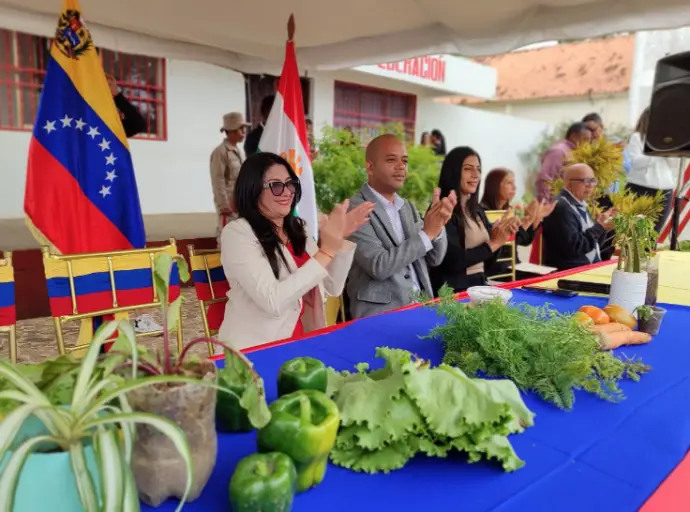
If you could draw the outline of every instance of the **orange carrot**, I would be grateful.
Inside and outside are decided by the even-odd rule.
[[[612,322],[612,323],[596,325],[587,327],[592,331],[599,333],[609,333],[631,331],[632,329],[628,326],[620,323]]]
[[[603,350],[611,350],[624,345],[635,345],[644,344],[650,342],[652,338],[649,334],[637,331],[618,331],[616,332],[602,332],[598,333],[601,346]]]

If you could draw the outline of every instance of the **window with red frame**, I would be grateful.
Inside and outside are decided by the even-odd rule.
[[[414,140],[414,133],[416,113],[416,96],[397,92],[341,82],[335,82],[334,127],[342,129],[349,128],[365,144],[382,132],[385,125],[396,124],[402,125],[408,140]]]
[[[17,130],[31,130],[36,115],[46,71],[51,41],[49,38],[0,29],[0,129]],[[126,54],[102,49],[100,54],[105,72],[113,76],[125,97],[136,107],[147,122],[147,131],[136,137],[162,140],[166,138],[166,114],[165,63],[164,59]]]

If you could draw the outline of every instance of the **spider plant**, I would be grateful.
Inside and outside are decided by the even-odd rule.
[[[183,299],[181,295],[171,303],[169,289],[170,277],[176,262],[181,282],[189,280],[188,266],[182,255],[173,257],[167,254],[158,254],[154,261],[154,285],[161,302],[161,312],[163,332],[162,337],[163,350],[153,354],[144,347],[134,347],[126,340],[118,339],[113,346],[111,352],[115,355],[128,357],[136,351],[139,358],[138,362],[130,360],[122,364],[126,366],[137,366],[140,376],[179,375],[197,377],[203,377],[196,374],[199,360],[191,355],[190,349],[197,345],[205,345],[210,344],[222,347],[226,354],[226,363],[232,359],[232,367],[244,366],[243,374],[246,386],[244,393],[240,396],[225,387],[218,388],[236,397],[247,411],[251,424],[257,428],[263,428],[270,420],[270,413],[267,406],[263,381],[253,368],[252,363],[239,351],[215,339],[203,337],[192,340],[185,344],[178,355],[171,348],[170,333],[176,330],[179,322]]]
[[[184,460],[187,470],[187,493],[191,485],[193,473],[192,458],[185,434],[177,425],[165,418],[152,414],[132,411],[127,399],[127,393],[139,388],[156,384],[183,383],[197,383],[196,379],[178,375],[162,375],[144,378],[137,377],[139,365],[132,325],[125,321],[105,324],[97,333],[80,365],[71,400],[67,406],[54,404],[25,374],[11,364],[0,360],[0,377],[11,383],[14,389],[5,389],[0,392],[0,399],[12,400],[19,404],[0,421],[0,461],[7,458],[0,479],[0,512],[10,512],[14,509],[15,494],[25,463],[32,454],[41,450],[47,443],[61,451],[68,453],[81,504],[86,512],[122,512],[137,511],[141,508],[130,465],[136,425],[147,425],[158,430],[170,440]],[[120,340],[127,340],[131,349],[131,379],[127,380],[115,370],[120,362],[118,358],[106,359],[100,378],[94,373],[99,361],[99,349],[117,329],[121,332]],[[22,440],[18,439],[21,428],[32,414],[45,425],[46,434]],[[86,447],[93,447],[99,479],[95,482],[87,466]],[[182,509],[183,499],[177,509]]]

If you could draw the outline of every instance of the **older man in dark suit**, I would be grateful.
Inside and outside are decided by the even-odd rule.
[[[544,264],[561,270],[565,270],[602,261],[602,247],[607,238],[607,232],[612,230],[615,211],[611,209],[599,214],[596,220],[590,215],[587,200],[591,197],[597,183],[593,170],[587,164],[575,164],[566,169],[564,175],[564,188],[559,197],[553,212],[543,220]]]
[[[453,196],[440,200],[440,190],[435,191],[431,207],[423,218],[410,202],[401,198],[397,193],[403,187],[407,174],[407,152],[404,143],[393,135],[382,135],[373,140],[368,146],[366,152],[366,166],[368,182],[350,202],[351,208],[368,201],[376,205],[369,223],[362,227],[349,238],[357,245],[347,285],[351,316],[355,318],[365,317],[395,309],[412,303],[418,292],[433,296],[427,265],[436,266],[442,262],[446,252],[445,227],[458,200]]]

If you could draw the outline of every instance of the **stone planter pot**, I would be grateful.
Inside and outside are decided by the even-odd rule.
[[[664,308],[653,306],[652,309],[652,313],[650,317],[645,319],[639,318],[638,323],[638,330],[649,334],[653,336],[658,334],[664,317],[666,312]]]
[[[133,409],[166,417],[180,426],[185,433],[191,450],[194,469],[193,484],[187,502],[194,501],[200,496],[215,466],[217,451],[217,438],[215,424],[216,389],[202,385],[185,384],[181,385],[153,385],[133,391],[127,396]],[[138,425],[132,459],[132,467],[140,498],[146,503],[155,507],[171,497],[181,499],[186,488],[187,471],[183,460],[170,440],[157,430],[146,425]],[[216,368],[213,362],[207,361],[197,365],[193,370],[194,376],[209,382],[216,382]]]
[[[648,277],[646,272],[634,273],[625,272],[617,269],[613,271],[609,298],[609,304],[619,305],[631,313],[640,306],[644,305],[647,292],[647,283]]]

